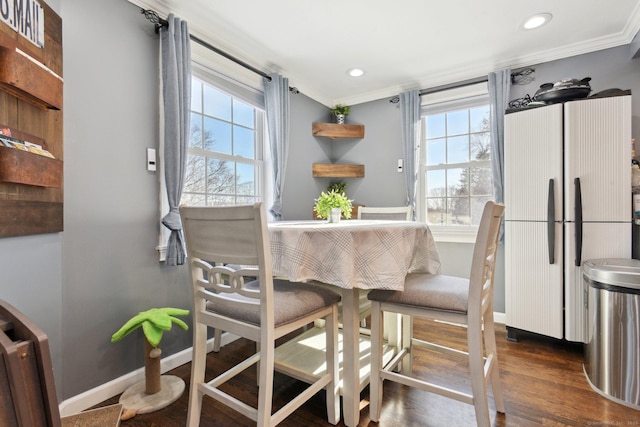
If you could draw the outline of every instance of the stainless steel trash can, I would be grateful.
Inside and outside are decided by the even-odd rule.
[[[618,403],[640,410],[640,260],[630,259],[597,259],[583,262],[583,279],[588,290],[588,339],[585,349],[585,359],[584,370],[591,387],[602,395]]]

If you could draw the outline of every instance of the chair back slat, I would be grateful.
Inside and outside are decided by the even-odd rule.
[[[486,203],[484,209],[477,235],[474,251],[470,275],[469,288],[469,305],[468,310],[470,316],[479,313],[481,316],[487,309],[491,308],[494,281],[496,258],[498,246],[499,234],[503,218],[504,206],[490,201]]]
[[[408,221],[412,220],[412,206],[392,207],[372,207],[360,206],[358,209],[358,219],[373,220],[391,220]]]

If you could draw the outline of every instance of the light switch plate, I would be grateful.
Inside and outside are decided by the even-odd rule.
[[[147,148],[147,170],[150,171],[156,171],[156,150],[152,148]]]

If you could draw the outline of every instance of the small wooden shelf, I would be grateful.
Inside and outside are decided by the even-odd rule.
[[[332,164],[314,163],[312,166],[313,177],[323,177],[346,178],[362,178],[365,174],[364,165],[356,164]]]
[[[51,73],[45,65],[37,63],[25,54],[19,54],[16,49],[16,40],[0,30],[0,63],[4,65],[0,69],[0,88],[5,91],[38,107],[44,109],[60,110],[62,106],[63,83],[62,79]]]
[[[342,138],[364,138],[364,125],[358,124],[345,124],[323,123],[314,122],[312,125],[312,134],[315,136],[321,136],[333,139]]]
[[[29,152],[2,146],[0,149],[0,181],[37,186],[48,187],[61,188],[62,184],[63,168],[63,164],[62,160],[54,159]]]

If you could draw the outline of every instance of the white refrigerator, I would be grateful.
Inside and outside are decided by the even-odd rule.
[[[631,258],[631,94],[622,96],[577,100],[507,114],[505,118],[505,288],[506,322],[509,339],[515,339],[518,329],[570,341],[587,342],[587,301],[581,266],[583,260],[601,258]]]

